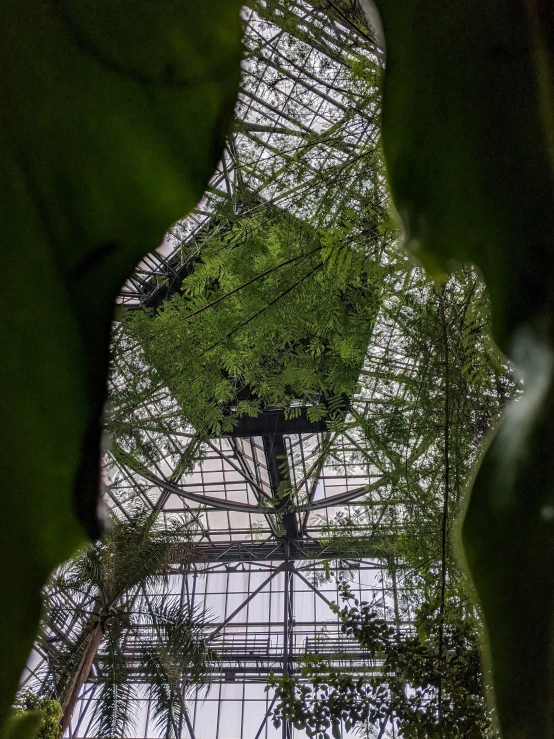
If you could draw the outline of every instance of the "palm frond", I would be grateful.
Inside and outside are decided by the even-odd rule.
[[[127,522],[116,521],[102,541],[90,547],[75,560],[59,570],[45,593],[46,604],[40,649],[47,654],[48,670],[41,683],[48,694],[63,700],[69,692],[78,693],[88,676],[80,675],[78,685],[74,678],[79,674],[91,630],[102,625],[103,640],[94,660],[95,679],[98,683],[94,729],[98,738],[121,737],[132,730],[136,707],[136,694],[129,676],[136,672],[138,659],[143,661],[142,671],[156,681],[156,699],[160,701],[159,714],[171,733],[183,718],[177,697],[192,686],[205,683],[215,656],[206,639],[206,631],[209,621],[199,609],[189,609],[167,599],[164,576],[171,547],[179,549],[190,543],[198,522],[190,515],[165,522],[157,511],[141,509],[134,510]],[[139,650],[129,657],[122,643],[130,638],[136,640]],[[158,596],[146,596],[146,591],[157,590]]]
[[[209,614],[198,606],[193,607],[165,599],[162,595],[152,599],[150,607],[153,620],[157,632],[159,648],[178,664],[181,675],[187,684],[197,686],[205,683],[214,665],[217,661],[217,654],[210,645],[208,638],[208,633],[212,624],[212,620]]]
[[[129,521],[116,523],[105,542],[104,567],[107,577],[112,579],[105,586],[110,595],[110,600],[115,600],[124,592],[128,592],[139,585],[143,585],[156,578],[163,572],[169,548],[172,544],[191,539],[196,530],[197,523],[192,517],[184,516],[170,522],[168,526],[157,511],[148,511],[140,510],[133,515]]]
[[[65,592],[72,591],[81,592],[85,589],[88,591],[101,589],[102,583],[102,565],[98,546],[93,545],[86,548],[80,555],[58,569],[52,578],[48,586],[50,591],[56,591]]]
[[[136,699],[136,691],[133,684],[129,679],[129,674],[121,638],[121,632],[120,623],[116,626],[107,629],[104,642],[105,649],[98,662],[99,667],[97,678],[98,687],[97,696],[97,709],[94,716],[93,729],[97,739],[120,739],[131,734],[137,718]]]
[[[143,648],[140,657],[140,668],[148,684],[152,701],[152,714],[155,726],[168,738],[173,736],[178,739],[185,706],[180,667],[178,663],[174,660],[162,649],[153,646]]]

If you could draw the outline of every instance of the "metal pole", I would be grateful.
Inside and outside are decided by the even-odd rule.
[[[261,735],[266,724],[270,713],[276,701],[276,694],[272,700],[266,713],[256,734],[254,739],[260,739]]]
[[[291,666],[293,646],[293,612],[292,587],[293,565],[290,559],[290,543],[286,539],[284,543],[285,548],[284,597],[283,640],[283,674],[288,675],[291,670]],[[290,719],[284,719],[282,726],[282,739],[292,739],[293,735],[293,727]]]

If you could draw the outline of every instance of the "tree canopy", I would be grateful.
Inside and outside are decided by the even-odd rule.
[[[128,372],[125,386],[111,394],[111,429],[118,428],[119,419],[129,419],[128,408],[144,390],[167,386],[185,417],[202,437],[230,431],[236,418],[244,414],[255,416],[268,405],[291,409],[291,403],[309,405],[308,416],[315,421],[332,415],[332,400],[353,394],[386,284],[396,266],[383,256],[393,233],[376,195],[361,216],[349,211],[334,227],[316,227],[286,212],[252,198],[216,212],[206,232],[189,248],[188,266],[180,289],[158,307],[126,312],[123,318],[114,358],[115,365],[131,353],[130,342],[135,342],[135,372]]]

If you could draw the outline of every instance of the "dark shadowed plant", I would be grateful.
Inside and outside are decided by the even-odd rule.
[[[377,0],[385,36],[387,58],[383,84],[382,135],[388,178],[394,202],[405,227],[408,247],[440,281],[456,262],[473,262],[482,272],[491,295],[493,337],[523,376],[525,392],[508,408],[486,448],[472,485],[461,533],[463,551],[483,614],[487,653],[500,725],[504,739],[547,739],[554,735],[554,406],[554,13],[550,0],[487,0],[477,3],[466,0]]]
[[[239,83],[242,32],[239,0],[132,2],[53,2],[8,0],[3,4],[0,46],[0,96],[2,100],[0,127],[0,267],[5,283],[1,295],[0,364],[1,470],[3,524],[0,539],[0,591],[7,602],[0,609],[0,731],[16,692],[18,681],[35,637],[40,611],[40,592],[52,570],[98,532],[96,509],[99,494],[100,420],[106,395],[109,338],[116,294],[141,258],[160,244],[168,228],[197,204],[217,163],[232,116]]]

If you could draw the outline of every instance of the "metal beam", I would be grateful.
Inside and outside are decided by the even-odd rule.
[[[306,578],[295,568],[293,571],[304,583],[308,585],[311,590],[331,608],[331,602]]]
[[[307,415],[307,408],[302,408],[297,417],[286,419],[283,410],[264,410],[255,418],[248,416],[240,416],[238,422],[229,435],[234,438],[246,438],[260,436],[271,437],[275,434],[294,434],[305,433],[310,434],[326,432],[328,427],[324,421],[310,421]]]
[[[194,730],[190,718],[186,709],[186,707],[184,707],[184,717],[190,737],[190,739],[196,739]]]
[[[315,539],[302,538],[292,539],[273,539],[262,542],[235,541],[219,542],[198,542],[191,545],[190,550],[187,554],[187,563],[218,563],[265,562],[300,561],[330,559],[354,560],[382,558],[382,548],[372,551],[368,548],[363,554],[355,553],[329,543],[323,543]],[[287,554],[286,544],[290,546]],[[170,565],[179,563],[169,561]]]
[[[233,620],[236,615],[247,606],[249,602],[269,584],[276,576],[278,574],[284,570],[284,564],[280,564],[274,571],[264,582],[243,601],[239,607],[238,607],[207,637],[208,642],[218,635],[224,627]]]
[[[261,735],[266,724],[270,713],[274,706],[276,701],[276,694],[271,702],[258,730],[256,734],[254,739],[260,739]]]

